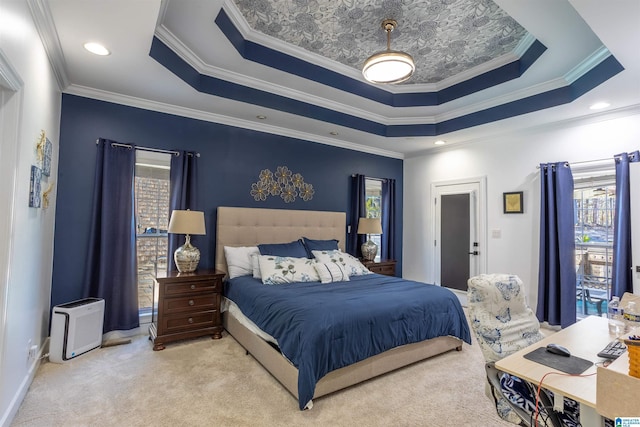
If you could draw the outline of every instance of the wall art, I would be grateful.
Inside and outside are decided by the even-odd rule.
[[[42,172],[40,168],[34,165],[31,166],[30,182],[29,203],[29,207],[40,208],[41,206],[41,182]]]
[[[270,196],[281,197],[285,203],[293,203],[298,196],[304,201],[308,201],[312,199],[315,191],[312,184],[306,183],[302,175],[298,173],[294,173],[286,166],[277,166],[275,173],[268,169],[262,170],[259,175],[259,181],[252,184],[250,194],[256,201],[265,201]]]
[[[523,192],[504,192],[503,195],[503,208],[505,214],[512,213],[523,213]]]

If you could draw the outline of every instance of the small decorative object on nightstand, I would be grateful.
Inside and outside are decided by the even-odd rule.
[[[395,276],[395,272],[396,262],[395,260],[381,260],[380,262],[376,262],[372,261],[362,260],[362,264],[367,268],[374,273],[391,276]]]
[[[200,270],[193,273],[187,273],[171,272],[156,278],[154,285],[154,299],[152,317],[152,323],[149,329],[149,339],[154,343],[153,350],[164,350],[165,343],[208,335],[215,339],[221,338],[223,329],[220,308],[224,273],[216,270]]]
[[[382,234],[381,220],[378,218],[360,218],[359,220],[357,234],[368,234],[368,239],[361,247],[363,258],[368,261],[373,261],[375,258],[379,247],[371,240],[370,235],[373,234]]]

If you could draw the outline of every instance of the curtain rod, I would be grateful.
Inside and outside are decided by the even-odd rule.
[[[615,162],[615,161],[617,157],[614,156],[614,157],[599,159],[587,160],[583,161],[571,162],[565,162],[567,166],[584,164],[593,163],[597,163],[606,161],[610,161]],[[536,168],[540,170],[540,165],[537,165]]]
[[[179,156],[180,152],[172,150],[167,150],[145,147],[139,146],[135,146],[135,148],[140,150],[152,152],[165,153],[174,155]],[[117,146],[132,149],[134,146],[130,144],[126,144],[111,142],[112,146]],[[200,157],[200,153],[187,153],[187,155],[191,156],[195,155],[196,157]],[[99,139],[97,139],[95,144],[99,144]]]
[[[369,177],[365,175],[365,178],[370,180],[374,180],[384,182],[388,181],[387,180],[386,178],[383,178]],[[352,178],[357,176],[357,174],[352,174],[351,176]]]

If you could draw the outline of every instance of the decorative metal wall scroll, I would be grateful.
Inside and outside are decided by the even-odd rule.
[[[298,196],[304,201],[312,200],[314,193],[313,185],[305,182],[303,176],[298,173],[294,173],[286,166],[278,166],[275,173],[268,169],[262,170],[259,175],[259,181],[252,184],[250,194],[257,201],[265,201],[268,196],[279,196],[287,203],[293,203]]]

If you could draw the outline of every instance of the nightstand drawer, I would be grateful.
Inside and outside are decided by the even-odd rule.
[[[391,264],[386,264],[382,265],[375,265],[369,266],[370,271],[371,271],[378,274],[387,275],[395,275],[395,266]]]
[[[213,293],[208,293],[206,294],[198,294],[190,296],[166,298],[163,302],[164,310],[164,314],[170,314],[178,312],[185,312],[183,311],[195,312],[211,310],[215,310],[219,305],[219,294]]]
[[[394,276],[396,275],[396,260],[382,260],[378,262],[369,261],[363,260],[362,262],[364,266],[374,273],[383,275]]]
[[[205,328],[217,326],[216,320],[218,311],[216,310],[211,310],[211,311],[192,313],[187,313],[165,316],[164,320],[163,329],[167,334],[191,330],[195,330]]]
[[[222,292],[222,280],[192,280],[188,282],[165,283],[165,296],[169,297],[170,296],[188,293],[211,292]]]

